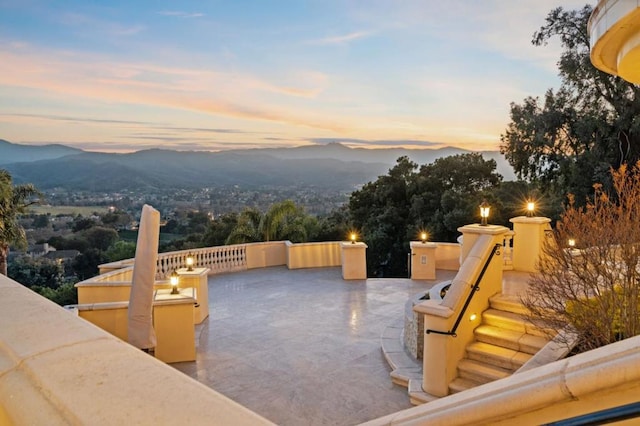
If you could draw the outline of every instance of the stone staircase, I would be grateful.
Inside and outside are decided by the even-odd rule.
[[[515,296],[497,295],[490,298],[490,308],[482,314],[482,324],[475,329],[475,341],[468,345],[466,349],[466,357],[462,359],[458,365],[458,377],[453,380],[449,386],[450,393],[455,393],[496,380],[509,376],[521,367],[535,354],[546,345],[549,341],[544,332],[526,321],[523,316],[526,310]]]

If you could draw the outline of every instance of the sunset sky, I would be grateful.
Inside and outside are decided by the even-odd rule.
[[[158,147],[183,150],[215,150],[241,148],[289,146],[343,142],[351,146],[428,148],[448,145],[474,150],[498,149],[499,138],[509,121],[509,103],[559,87],[556,66],[560,50],[558,46],[535,47],[531,45],[532,33],[542,25],[548,12],[561,4],[566,9],[580,9],[586,1],[512,0],[347,0],[162,1],[80,0],[76,1],[0,0],[0,139],[27,144],[60,143],[88,150],[123,152]]]

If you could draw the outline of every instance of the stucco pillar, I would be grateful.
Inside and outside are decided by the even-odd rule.
[[[208,278],[209,268],[191,268],[194,270],[189,272],[187,268],[182,268],[177,270],[177,272],[180,277],[179,283],[180,288],[193,288],[195,291],[194,298],[196,299],[196,303],[194,307],[194,324],[199,324],[209,316],[208,291]]]
[[[436,262],[436,252],[437,244],[428,242],[416,241],[410,242],[411,254],[411,279],[436,279],[436,270],[435,266]]]
[[[470,224],[459,228],[457,230],[463,234],[463,237],[461,247],[461,251],[460,264],[462,265],[473,247],[477,239],[482,235],[487,235],[502,236],[510,230],[504,226],[496,225],[487,225],[483,226],[478,224]]]
[[[363,280],[367,278],[366,257],[366,250],[368,246],[362,242],[341,242],[342,278],[348,280]]]
[[[531,272],[536,272],[536,264],[541,254],[545,236],[545,231],[550,229],[550,219],[545,217],[528,217],[521,216],[510,219],[513,224],[514,235],[513,242],[513,268],[516,271]]]

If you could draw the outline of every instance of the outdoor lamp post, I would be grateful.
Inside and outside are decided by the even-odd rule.
[[[171,295],[172,294],[179,294],[178,287],[179,281],[179,277],[178,273],[175,270],[171,273],[170,278],[170,283],[172,287]]]
[[[423,244],[426,243],[428,237],[427,233],[423,231],[422,233],[421,231],[420,238]]]
[[[483,201],[480,205],[480,211],[481,221],[480,226],[487,226],[487,220],[489,216],[490,212],[490,205],[485,201]]]
[[[535,203],[532,201],[528,201],[527,204],[527,217],[533,217],[535,209]]]
[[[194,259],[194,257],[192,253],[188,253],[186,257],[187,272],[188,271],[193,271]]]
[[[350,237],[351,243],[354,244],[356,243],[357,235],[355,232],[351,232]]]
[[[570,249],[574,249],[576,244],[576,242],[574,238],[569,238],[568,241],[568,245]]]

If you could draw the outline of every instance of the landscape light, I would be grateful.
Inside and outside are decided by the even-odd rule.
[[[187,272],[188,271],[193,271],[194,259],[194,257],[192,253],[188,253],[186,257]]]
[[[569,238],[568,241],[568,245],[572,250],[575,247],[576,243],[575,239],[573,238]]]
[[[535,209],[535,203],[532,201],[528,201],[527,204],[527,217],[533,217],[533,216]]]
[[[170,278],[170,283],[172,287],[171,295],[172,294],[179,294],[178,288],[179,282],[179,277],[178,273],[175,270],[171,273]]]
[[[421,238],[422,243],[426,243],[428,236],[428,234],[427,233],[423,231],[420,235],[420,240]]]
[[[352,244],[355,244],[356,243],[357,235],[355,232],[352,232],[350,235],[350,239]]]
[[[481,221],[480,225],[483,226],[487,226],[487,220],[489,216],[490,212],[490,205],[485,201],[483,201],[480,205],[480,211]]]
[[[474,321],[477,319],[477,315],[476,313],[472,313],[469,318],[469,320],[473,322]]]

